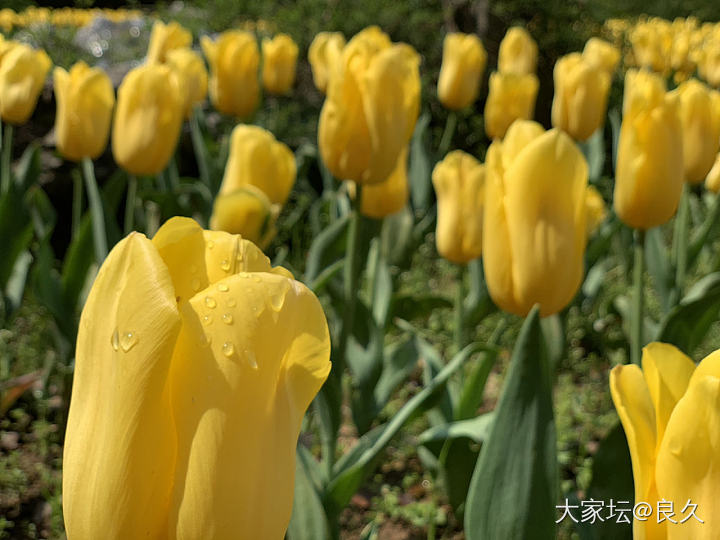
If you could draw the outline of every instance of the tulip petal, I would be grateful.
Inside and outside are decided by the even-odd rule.
[[[179,539],[216,538],[283,539],[292,509],[295,450],[303,414],[329,373],[330,342],[326,320],[318,300],[304,285],[282,276],[257,272],[233,275],[200,292],[184,305],[182,330],[174,356],[172,392],[178,436],[179,451],[170,536]]]
[[[181,321],[169,272],[151,242],[141,234],[133,233],[112,250],[99,272],[82,314],[78,336],[73,389],[64,450],[63,473],[63,504],[66,529],[70,538],[88,538],[118,539],[167,537],[167,518],[176,453],[176,443],[170,403],[168,379],[172,356]]]

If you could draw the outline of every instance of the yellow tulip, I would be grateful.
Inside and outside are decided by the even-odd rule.
[[[535,74],[537,67],[538,48],[536,43],[524,27],[511,27],[507,32],[500,44],[498,54],[498,71],[503,74],[515,74],[520,75]]]
[[[263,191],[273,204],[284,205],[295,182],[296,176],[296,164],[294,154],[285,144],[276,140],[272,133],[258,126],[246,125],[241,124],[235,127],[232,133],[229,156],[220,190],[221,194],[229,193],[244,185],[252,185]]]
[[[698,64],[698,75],[709,84],[716,88],[720,87],[720,32],[718,35],[706,41],[699,52],[697,64]]]
[[[189,116],[193,108],[196,104],[204,101],[207,94],[208,82],[208,76],[204,61],[198,53],[189,49],[175,49],[168,52],[166,56],[167,57],[166,64],[174,70],[180,81],[180,86],[183,96],[185,116]]]
[[[192,43],[192,33],[174,21],[166,25],[160,21],[156,21],[153,25],[149,42],[147,56],[147,63],[162,63],[166,62],[168,52],[173,50],[190,47]]]
[[[489,80],[489,91],[485,106],[484,115],[485,130],[488,137],[492,139],[502,139],[512,123],[517,119],[529,120],[533,117],[536,99],[539,87],[539,82],[537,76],[533,74],[522,75],[493,72]]]
[[[408,147],[407,145],[400,154],[396,167],[385,181],[375,184],[367,185],[362,188],[360,210],[363,215],[376,219],[380,219],[400,211],[407,205],[409,194],[409,187],[407,173]],[[355,184],[350,182],[351,196],[355,196]]]
[[[677,97],[666,94],[663,80],[659,76],[646,72],[630,70],[626,75],[623,108],[623,118],[618,145],[616,175],[614,191],[614,209],[622,221],[631,227],[645,230],[666,223],[676,212],[682,191],[683,177],[683,138]]]
[[[656,511],[658,500],[673,502],[676,523],[659,522],[655,514],[645,521],[633,520],[633,538],[652,540],[708,540],[718,538],[720,527],[713,520],[720,512],[720,440],[717,435],[720,429],[720,351],[713,352],[697,365],[674,346],[662,343],[652,343],[643,348],[642,369],[635,365],[616,366],[610,373],[610,386],[612,398],[626,434],[631,457],[635,487],[635,500],[649,503]],[[685,506],[689,502],[697,505],[694,518]]]
[[[63,458],[63,511],[68,537],[81,539],[194,538],[232,537],[282,540],[292,509],[296,445],[303,415],[329,373],[330,341],[325,317],[316,296],[282,267],[272,268],[269,261],[254,244],[234,234],[204,231],[189,218],[173,218],[160,228],[152,241],[134,232],[115,246],[100,270],[83,309],[77,343],[74,379]]]
[[[243,118],[249,117],[257,108],[259,100],[259,89],[258,72],[260,57],[257,42],[253,34],[245,31],[231,30],[221,34],[215,43],[205,35],[201,40],[201,45],[210,67],[211,74],[209,88],[210,98],[215,108],[222,113]]]
[[[673,93],[678,96],[680,107],[679,111],[682,125],[683,147],[685,178],[688,182],[695,184],[702,182],[707,175],[713,164],[720,145],[720,122],[716,121],[710,91],[706,86],[695,79],[691,79],[681,84]]]
[[[308,59],[310,63],[312,71],[314,83],[317,89],[325,93],[332,74],[338,70],[338,66],[341,60],[342,52],[346,42],[342,33],[338,32],[320,32],[315,37],[310,45],[308,52]]]
[[[180,133],[183,115],[183,98],[177,77],[170,67],[160,64],[146,64],[131,70],[120,84],[112,134],[112,149],[115,160],[122,168],[135,175],[155,175],[162,171],[167,165],[175,149]]]
[[[669,23],[657,19],[636,25],[631,34],[630,38],[635,59],[639,66],[647,68],[660,73],[666,73],[669,67],[672,42],[672,35]]]
[[[262,190],[252,185],[244,185],[226,193],[219,193],[214,202],[213,211],[210,221],[210,228],[214,230],[223,231],[233,234],[239,234],[244,238],[256,244],[262,249],[266,248],[274,238],[277,232],[275,225],[281,208],[279,204],[273,204]]]
[[[584,59],[580,53],[573,53],[560,58],[557,62],[554,69],[555,94],[552,105],[552,125],[563,130],[576,140],[581,141],[587,140],[595,131],[603,126],[607,108],[607,104],[610,87],[610,76],[604,69],[597,67]]]
[[[598,227],[605,219],[607,215],[607,209],[603,197],[594,186],[588,185],[586,192],[585,203],[587,216],[586,227],[588,237],[593,234]]]
[[[329,81],[327,96],[320,115],[318,130],[319,149],[325,165],[336,178],[367,184],[382,182],[389,177],[396,165],[401,151],[411,138],[419,112],[420,95],[419,56],[412,47],[404,44],[392,44],[388,36],[376,27],[370,27],[357,34],[344,49],[337,73]]]
[[[715,193],[720,193],[720,154],[718,154],[715,161],[713,166],[707,176],[705,180],[705,186],[711,191]]]
[[[444,159],[436,164],[432,174],[432,179],[438,200],[437,213],[436,240],[437,251],[440,255],[454,263],[463,264],[482,256],[483,212],[486,170],[484,165],[465,152],[457,150],[446,155]]]
[[[606,41],[596,37],[592,37],[586,43],[582,55],[584,60],[608,73],[611,77],[616,69],[620,59],[620,52],[618,48]]]
[[[53,74],[57,110],[55,118],[55,134],[58,151],[68,160],[79,161],[86,157],[94,159],[101,155],[107,145],[115,99],[114,90],[110,79],[100,68],[90,68],[83,62],[77,62],[68,72],[59,67],[55,68]]]
[[[540,316],[549,316],[561,310],[572,300],[582,280],[584,255],[587,235],[586,198],[588,166],[581,152],[567,135],[556,129],[545,132],[541,125],[531,121],[517,121],[510,128],[503,142],[494,141],[487,151],[483,233],[483,261],[488,289],[493,300],[501,309],[524,317],[535,304],[540,304]]]
[[[475,34],[450,33],[444,38],[442,64],[439,76],[437,90],[440,101],[448,109],[457,110],[470,106],[477,98],[486,64],[487,54],[479,38]]]
[[[14,42],[3,47],[4,52],[0,58],[0,117],[3,122],[18,125],[26,123],[35,108],[46,77],[52,63],[47,54],[42,50],[35,50],[24,44]]]
[[[262,42],[263,65],[262,72],[263,86],[268,93],[279,95],[289,93],[295,79],[298,51],[298,47],[288,34],[279,34],[271,39],[264,38]]]

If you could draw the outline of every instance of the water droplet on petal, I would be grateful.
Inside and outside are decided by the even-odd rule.
[[[217,304],[214,298],[210,296],[206,296],[205,299],[205,304],[208,308],[213,309],[215,308]]]
[[[249,365],[252,369],[256,370],[258,369],[258,365],[256,357],[254,351],[250,350],[245,350],[244,352],[247,359]]]
[[[207,347],[210,343],[210,337],[205,335],[206,334],[202,334],[200,337],[199,342],[201,347]]]
[[[211,250],[215,246],[214,241],[210,240],[209,240],[206,245],[207,245],[207,248]]]
[[[226,324],[230,325],[233,321],[233,316],[229,313],[224,313],[222,317],[222,321]]]
[[[247,279],[249,276],[250,275],[246,272],[240,272],[239,275],[242,278]]]
[[[111,340],[110,340],[112,347],[115,351],[119,351],[119,334],[117,329],[116,328],[111,336]]]
[[[221,265],[220,266],[223,271],[228,272],[230,271],[231,266],[230,262],[226,259],[224,259],[221,263]]]
[[[208,325],[211,324],[212,320],[212,316],[208,314],[202,317],[202,321],[204,325]]]
[[[193,277],[190,282],[192,290],[194,291],[198,291],[200,288],[200,281],[197,277]]]
[[[131,349],[137,344],[138,340],[137,334],[131,331],[128,331],[121,334],[119,338],[121,348],[124,352],[128,352]]]
[[[236,301],[234,297],[230,297],[227,301],[227,306],[232,307],[236,306]]]
[[[224,342],[222,346],[222,352],[224,356],[229,357],[233,355],[234,353],[234,345],[230,342]]]
[[[228,292],[229,290],[229,289],[228,285],[224,283],[220,283],[219,285],[218,283],[217,289],[222,292]]]

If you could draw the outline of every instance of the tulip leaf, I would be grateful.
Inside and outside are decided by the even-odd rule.
[[[654,286],[660,297],[663,311],[664,313],[671,307],[669,304],[671,300],[675,277],[673,268],[670,262],[670,255],[666,247],[664,242],[661,228],[657,227],[646,231],[645,238],[645,256],[648,270],[653,280]]]
[[[6,311],[9,313],[17,309],[22,301],[29,271],[33,258],[29,251],[25,249],[17,258],[10,277],[7,282],[4,292],[5,299],[10,309]]]
[[[431,117],[429,113],[425,112],[417,121],[414,133],[411,141],[410,158],[408,177],[410,188],[412,204],[414,209],[426,212],[429,207],[432,193],[431,186],[431,169],[429,154],[427,149],[426,134],[427,129],[430,123]]]
[[[324,229],[321,233],[316,236],[309,249],[307,257],[307,261],[304,281],[311,284],[321,273],[325,268],[344,256],[344,245],[348,223],[349,223],[349,216],[344,216]]]
[[[453,302],[446,297],[430,294],[413,294],[399,293],[394,296],[392,307],[392,315],[404,319],[409,320],[426,317],[438,309],[453,308]]]
[[[381,252],[389,264],[404,267],[408,264],[415,247],[414,222],[412,211],[407,206],[400,211],[387,217],[383,220],[382,227],[380,234],[381,244]]]
[[[537,305],[526,318],[514,348],[502,395],[495,411],[495,417],[489,436],[483,446],[470,484],[464,518],[466,535],[469,540],[490,539],[555,538],[555,506],[557,498],[557,468],[555,427],[552,402],[552,376],[539,322],[539,311]]]
[[[367,278],[371,288],[370,292],[373,317],[378,327],[383,329],[386,327],[388,318],[390,311],[393,289],[393,281],[389,266],[382,252],[380,244],[380,240],[377,237],[372,240],[368,256],[367,271]]]
[[[4,291],[12,273],[17,259],[27,248],[33,236],[33,230],[29,215],[21,196],[14,184],[10,184],[8,189],[0,199],[0,290]]]
[[[578,144],[588,164],[589,170],[589,180],[593,183],[597,181],[601,176],[605,159],[604,136],[604,130],[602,126],[592,134],[588,140]]]
[[[675,345],[691,357],[693,352],[702,342],[711,326],[718,318],[720,311],[720,272],[715,272],[704,277],[692,287],[681,301],[667,315],[663,320],[657,333],[657,340]]]
[[[454,418],[460,421],[473,418],[476,414],[479,407],[482,403],[485,385],[488,377],[497,359],[497,351],[485,351],[475,363],[466,378],[457,404],[455,408]]]
[[[482,259],[478,258],[468,263],[467,267],[467,271],[469,279],[469,290],[463,306],[464,314],[465,326],[469,328],[477,325],[484,317],[493,312],[496,308],[490,297],[485,280]]]
[[[617,172],[617,157],[622,120],[621,122],[621,113],[617,108],[613,108],[608,113],[608,118],[610,122],[612,137],[612,156],[613,170]]]
[[[447,439],[451,439],[465,437],[479,443],[485,441],[490,431],[494,417],[494,412],[489,412],[469,419],[438,425],[430,428],[426,430],[418,436],[418,442],[425,445],[431,442],[442,442]]]
[[[324,509],[322,505],[320,496],[311,479],[310,473],[307,469],[306,459],[301,456],[299,447],[295,465],[295,482],[292,514],[287,533],[289,540],[319,540],[328,538],[327,521]]]
[[[25,192],[32,185],[36,183],[42,169],[40,158],[41,146],[33,140],[23,153],[15,169],[15,180],[20,192]]]
[[[559,313],[554,315],[540,319],[540,324],[547,350],[551,373],[554,374],[565,350],[566,340],[566,335],[564,329],[563,321]]]
[[[387,405],[396,389],[403,383],[416,367],[419,356],[416,339],[412,338],[400,343],[387,348],[384,355],[382,372],[374,388],[373,395],[377,413],[378,413]]]

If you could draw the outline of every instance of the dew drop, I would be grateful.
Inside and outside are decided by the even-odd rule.
[[[258,365],[256,357],[254,351],[250,350],[245,350],[244,352],[247,359],[249,365],[252,369],[256,370],[258,369]]]
[[[210,337],[205,335],[206,334],[202,334],[199,339],[199,343],[201,347],[205,347],[209,346],[210,342]]]
[[[218,283],[217,289],[221,292],[228,292],[229,290],[229,289],[228,285],[224,283],[220,283],[219,285]]]
[[[222,352],[224,356],[229,357],[233,355],[234,353],[234,345],[230,342],[224,342],[222,346]]]
[[[228,307],[232,307],[236,306],[236,302],[235,298],[231,297],[227,299],[227,305]]]
[[[212,316],[208,314],[202,317],[202,321],[204,325],[208,325],[212,323]]]
[[[119,337],[120,345],[123,351],[127,352],[131,349],[137,344],[138,340],[137,334],[131,331],[123,332]]]
[[[221,263],[221,265],[220,266],[223,271],[228,272],[230,271],[231,266],[230,262],[226,259],[224,259]]]
[[[209,240],[206,245],[209,250],[213,249],[214,245],[215,245],[214,242],[215,241]]]
[[[222,315],[222,320],[225,324],[230,325],[233,323],[233,317],[230,313],[226,313]]]
[[[113,350],[118,351],[119,349],[119,334],[117,329],[116,328],[111,336],[111,340],[110,340]]]
[[[208,308],[213,309],[215,308],[217,304],[215,300],[215,299],[210,296],[206,296],[205,299],[205,304]]]
[[[240,272],[239,275],[242,278],[247,279],[249,276],[250,275],[246,272]]]
[[[200,281],[197,277],[193,277],[190,282],[192,290],[194,291],[198,291],[200,288]]]

